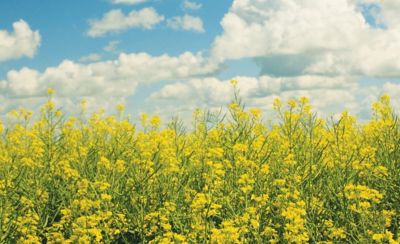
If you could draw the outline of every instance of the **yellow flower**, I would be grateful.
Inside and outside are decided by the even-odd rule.
[[[47,94],[50,95],[51,95],[55,94],[55,90],[51,88],[48,88],[47,90]]]
[[[21,160],[22,164],[23,165],[27,167],[34,167],[35,165],[34,161],[30,158],[24,158]]]
[[[287,102],[290,107],[293,108],[297,106],[297,104],[296,100],[292,99],[291,99]]]
[[[105,157],[101,157],[98,163],[98,165],[108,170],[111,170],[112,168],[111,162]]]
[[[116,110],[119,112],[123,112],[125,110],[125,106],[123,104],[119,104],[116,106]]]
[[[238,81],[236,80],[231,80],[230,82],[232,86],[236,86],[238,83]]]
[[[111,195],[107,194],[101,194],[101,199],[105,201],[111,201],[112,198]]]
[[[372,239],[376,241],[382,241],[380,240],[384,239],[385,235],[383,234],[373,234]]]
[[[121,173],[125,171],[125,161],[121,160],[117,160],[115,164],[116,168],[117,171]]]
[[[150,124],[154,127],[159,127],[161,122],[161,118],[158,116],[153,116],[151,119]]]

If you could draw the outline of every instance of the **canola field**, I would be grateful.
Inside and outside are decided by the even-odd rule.
[[[274,100],[275,115],[263,115],[259,109],[244,108],[237,90],[225,116],[215,116],[195,110],[192,128],[185,129],[179,121],[161,122],[159,117],[142,115],[140,124],[135,125],[123,116],[124,106],[118,106],[118,116],[107,116],[101,113],[72,117],[64,116],[51,99],[53,91],[49,89],[49,100],[37,118],[24,109],[11,112],[15,123],[3,123],[0,130],[0,243],[400,243],[400,124],[390,104],[390,97],[384,96],[370,108],[373,114],[370,121],[360,123],[346,111],[337,119],[322,119],[314,114],[307,98],[286,101]]]

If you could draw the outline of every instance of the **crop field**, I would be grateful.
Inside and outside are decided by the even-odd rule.
[[[245,108],[236,90],[227,114],[218,116],[198,110],[194,111],[191,129],[186,127],[179,120],[161,121],[159,117],[143,115],[136,126],[124,114],[124,105],[117,106],[117,116],[109,116],[102,113],[86,114],[83,101],[82,115],[75,118],[64,115],[53,101],[53,90],[49,89],[48,100],[37,117],[23,108],[12,112],[13,123],[4,123],[0,127],[0,243],[400,243],[400,124],[390,104],[390,98],[384,95],[371,107],[372,115],[370,121],[360,122],[346,111],[337,119],[322,119],[314,113],[306,97],[287,101],[274,100],[275,119],[256,108]]]

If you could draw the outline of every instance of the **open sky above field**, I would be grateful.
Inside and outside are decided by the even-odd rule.
[[[108,110],[113,109],[117,103],[125,103],[129,113],[135,116],[142,112],[161,115],[167,118],[177,115],[185,117],[196,107],[216,109],[229,103],[232,94],[229,79],[237,79],[246,104],[270,110],[275,96],[285,99],[307,95],[317,111],[326,116],[336,113],[345,109],[362,118],[368,118],[371,103],[384,93],[391,95],[395,107],[400,108],[400,1],[394,0],[207,0],[89,0],[82,1],[27,0],[6,0],[0,2],[0,113],[4,114],[13,109],[21,106],[35,110],[45,101],[47,87],[57,90],[56,101],[69,113],[77,113],[80,99],[86,99],[92,112],[102,107]]]

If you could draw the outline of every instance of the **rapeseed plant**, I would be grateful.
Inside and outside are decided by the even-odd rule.
[[[116,116],[106,116],[103,110],[87,116],[87,101],[81,101],[81,114],[77,117],[66,117],[53,101],[54,89],[48,89],[48,102],[42,107],[39,117],[35,120],[32,113],[23,109],[11,111],[9,123],[0,123],[0,243],[314,243],[399,243],[400,221],[400,124],[386,95],[372,106],[373,115],[370,121],[362,123],[345,111],[338,120],[319,118],[313,111],[306,97],[285,102],[277,98],[273,104],[278,119],[265,121],[261,110],[256,108],[246,109],[239,96],[238,81],[232,81],[234,99],[228,107],[228,114],[221,116],[199,110],[194,111],[193,129],[187,131],[177,119],[163,127],[160,117],[141,114],[139,126],[132,124],[124,114],[125,106],[121,104],[116,107]]]

